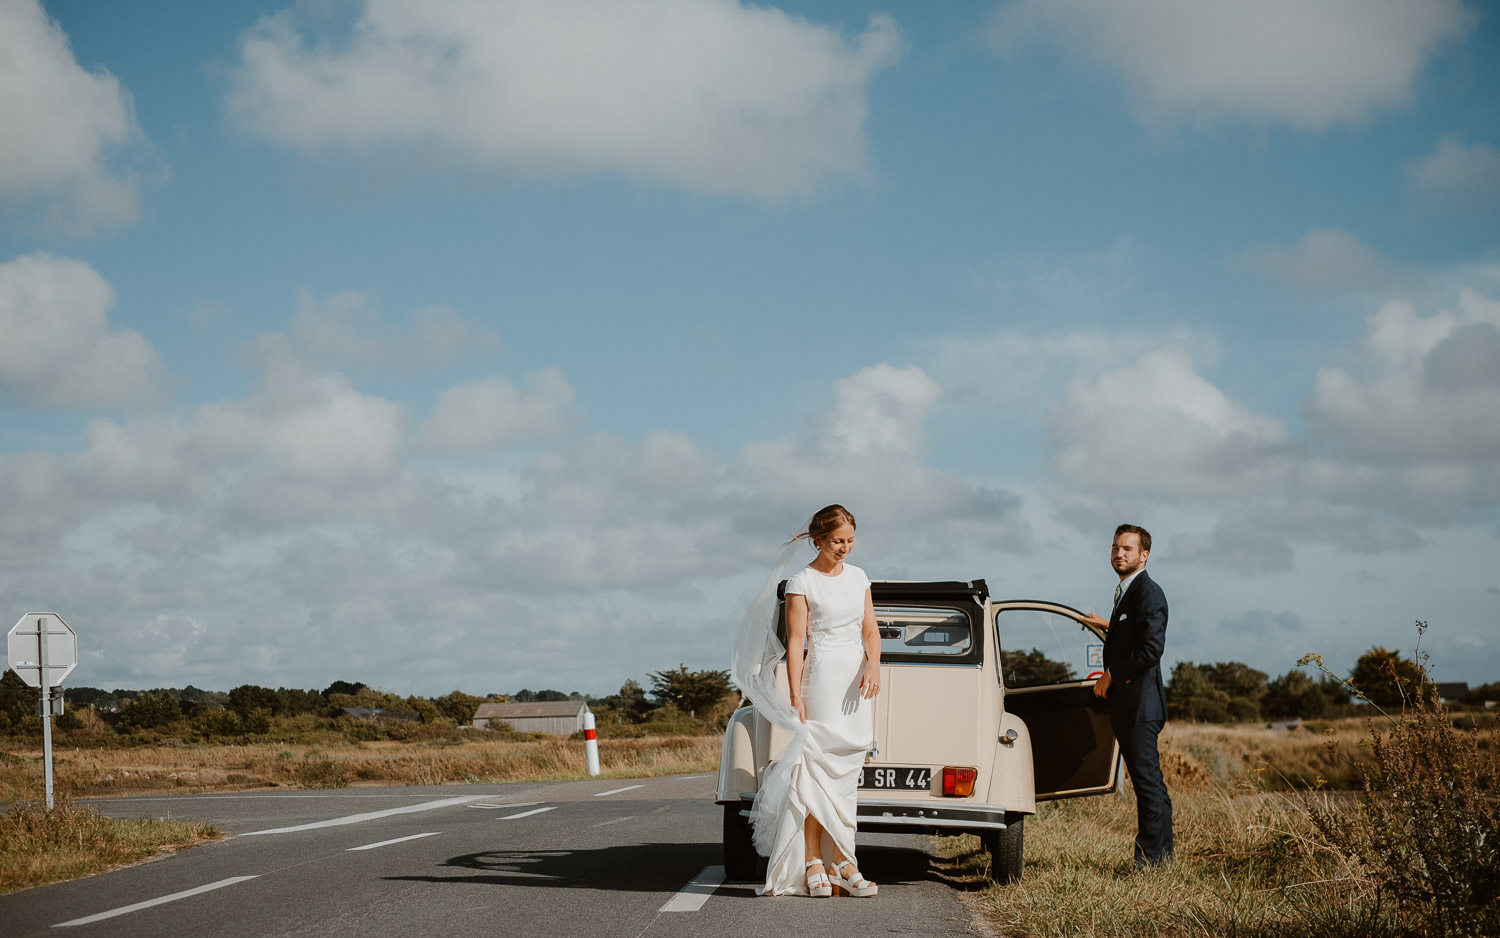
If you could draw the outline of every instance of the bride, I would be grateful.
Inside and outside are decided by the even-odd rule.
[[[816,559],[787,580],[785,592],[789,700],[775,686],[775,670],[783,651],[775,630],[774,601],[765,590],[742,622],[734,657],[734,677],[763,715],[794,737],[768,769],[751,811],[756,850],[769,858],[767,879],[759,894],[829,896],[835,886],[856,897],[875,896],[878,886],[862,876],[854,860],[858,772],[873,741],[873,698],[878,694],[880,644],[867,575],[845,560],[855,544],[855,518],[839,504],[820,509],[792,543],[807,539],[818,552]]]

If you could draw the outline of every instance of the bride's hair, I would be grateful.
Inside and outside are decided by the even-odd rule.
[[[804,539],[808,539],[814,543],[829,535],[843,524],[847,524],[857,529],[857,524],[853,515],[841,505],[833,504],[821,509],[812,516],[808,523],[805,531],[794,536],[789,543]]]

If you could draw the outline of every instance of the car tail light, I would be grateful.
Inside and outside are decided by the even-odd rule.
[[[972,795],[977,773],[976,768],[964,767],[944,766],[942,774],[942,792],[943,796],[962,797],[968,797]]]

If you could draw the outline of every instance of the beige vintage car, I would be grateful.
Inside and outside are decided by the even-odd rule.
[[[1043,800],[1114,792],[1121,758],[1102,703],[1091,693],[1102,651],[1102,633],[1081,629],[1083,613],[1055,602],[991,600],[984,580],[970,582],[874,582],[871,587],[882,641],[881,692],[875,701],[875,739],[859,781],[858,829],[867,832],[978,834],[992,855],[994,879],[1007,883],[1021,876],[1025,817]],[[746,702],[730,719],[723,742],[716,800],[724,807],[723,845],[725,872],[731,880],[754,880],[763,875],[765,861],[754,854],[747,814],[768,763],[790,739]],[[784,662],[777,681],[787,686]],[[1074,664],[1087,676],[1074,678]]]

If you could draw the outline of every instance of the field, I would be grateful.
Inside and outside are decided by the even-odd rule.
[[[530,739],[487,738],[492,734],[479,734],[475,740],[447,737],[430,740],[353,742],[335,738],[313,742],[278,742],[237,745],[186,744],[171,740],[143,747],[54,749],[56,789],[74,798],[168,792],[195,793],[273,788],[331,788],[354,784],[427,785],[569,779],[585,777],[583,742],[560,738]],[[698,735],[600,739],[601,768],[607,776],[647,776],[713,770],[718,765],[718,736]],[[41,750],[29,748],[0,751],[0,798],[15,799],[41,784]]]
[[[1050,803],[1026,822],[1026,868],[1020,883],[1001,886],[989,880],[989,858],[972,836],[939,839],[945,873],[970,892],[981,914],[1008,938],[1116,938],[1120,936],[1239,938],[1436,935],[1475,936],[1500,934],[1500,910],[1496,904],[1497,812],[1494,801],[1494,736],[1451,731],[1419,718],[1375,744],[1369,724],[1348,719],[1312,732],[1277,733],[1261,728],[1170,724],[1162,736],[1163,760],[1174,805],[1176,862],[1140,874],[1133,869],[1135,820],[1133,792]],[[1377,782],[1371,792],[1348,789],[1361,778],[1349,755],[1355,753]],[[1328,740],[1338,741],[1339,757],[1329,752]]]

